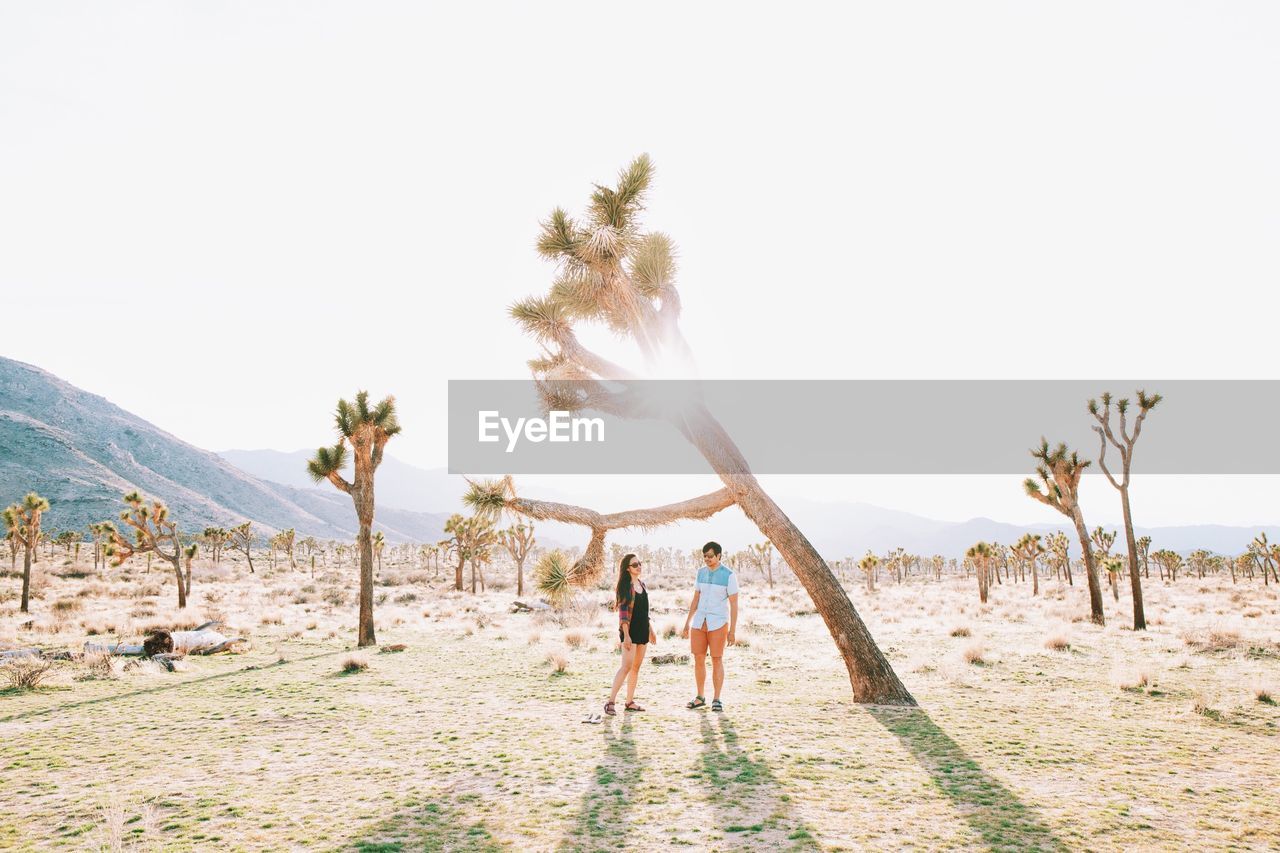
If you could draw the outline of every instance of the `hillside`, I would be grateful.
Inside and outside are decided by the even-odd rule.
[[[345,539],[355,536],[355,521],[349,498],[337,493],[309,492],[262,480],[241,470],[215,454],[193,446],[102,398],[76,387],[36,367],[0,357],[0,500],[7,504],[33,489],[51,500],[52,507],[46,518],[46,526],[61,529],[80,528],[91,522],[118,517],[122,493],[134,488],[166,502],[184,530],[192,532],[210,524],[229,525],[251,520],[266,532],[292,527],[305,535]],[[379,525],[392,540],[440,538],[443,520],[439,516],[423,513],[385,511],[379,513]]]

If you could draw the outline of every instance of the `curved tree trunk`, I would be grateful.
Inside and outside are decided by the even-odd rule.
[[[1146,630],[1144,606],[1138,563],[1137,548],[1131,516],[1128,489],[1124,488],[1121,493],[1123,516],[1128,552],[1128,564],[1131,582],[1131,588],[1133,604],[1134,630]]]
[[[761,487],[738,449],[723,428],[705,408],[698,407],[681,428],[715,470],[743,512],[775,547],[807,591],[827,626],[845,664],[856,703],[915,705],[915,700],[898,678],[857,613],[845,591],[815,548]]]
[[[1081,543],[1088,585],[1091,613],[1091,621],[1099,625],[1105,625],[1105,615],[1103,607],[1103,601],[1100,584],[1091,548],[1091,542],[1080,510],[1077,506],[1072,515],[1078,537]]]

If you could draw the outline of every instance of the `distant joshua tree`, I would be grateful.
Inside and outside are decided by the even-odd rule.
[[[1033,457],[1040,461],[1036,469],[1041,481],[1029,478],[1024,481],[1025,492],[1031,497],[1053,508],[1072,520],[1083,551],[1083,556],[1089,587],[1091,618],[1095,624],[1105,625],[1105,617],[1099,580],[1089,537],[1079,502],[1079,482],[1084,470],[1091,462],[1079,458],[1076,452],[1069,452],[1064,442],[1051,451],[1046,439],[1042,438],[1041,446],[1031,451]]]
[[[341,491],[352,497],[359,527],[357,542],[360,559],[360,590],[358,628],[358,646],[363,647],[375,644],[373,613],[373,551],[372,530],[375,508],[374,484],[376,471],[382,462],[385,444],[402,430],[397,417],[394,397],[389,396],[370,408],[367,391],[356,393],[354,404],[340,398],[334,418],[339,438],[333,447],[320,447],[308,465],[308,472],[315,481],[327,480]],[[350,455],[353,461],[354,475],[352,482],[345,481],[341,473]]]
[[[774,579],[772,569],[772,563],[774,551],[773,543],[766,541],[749,545],[748,548],[753,560],[760,568],[762,573],[766,576],[768,584],[771,590],[774,586]]]
[[[858,565],[859,569],[864,573],[868,592],[875,592],[875,576],[881,559],[868,550],[864,557],[859,560]]]
[[[288,557],[291,570],[296,570],[296,563],[294,555],[296,532],[294,528],[290,528],[285,530],[280,531],[271,538],[273,549],[281,551]]]
[[[1061,531],[1057,531],[1049,536],[1047,543],[1048,553],[1050,553],[1055,567],[1055,577],[1061,581],[1058,571],[1064,574],[1069,586],[1073,586],[1073,580],[1071,572],[1071,564],[1069,556],[1069,537]]]
[[[968,549],[965,556],[972,562],[977,577],[980,599],[981,603],[987,603],[993,562],[996,552],[990,543],[980,541]]]
[[[1091,541],[1097,550],[1099,565],[1107,571],[1110,588],[1112,589],[1114,600],[1119,601],[1117,580],[1119,568],[1124,564],[1112,562],[1110,550],[1114,543],[1117,533],[1107,531],[1099,525],[1091,534]]]
[[[373,536],[373,550],[376,560],[377,571],[380,575],[382,571],[382,556],[386,546],[386,540],[382,531],[377,531]]]
[[[252,549],[255,537],[251,522],[247,521],[242,524],[231,528],[229,532],[229,542],[232,548],[243,553],[246,557],[250,573],[254,573],[252,561]]]
[[[133,531],[132,541],[117,529],[113,522],[105,522],[109,527],[105,554],[114,559],[114,565],[118,566],[131,557],[138,554],[153,554],[170,563],[173,568],[177,582],[179,610],[185,608],[187,603],[187,586],[182,569],[183,546],[177,523],[170,518],[168,508],[158,500],[152,500],[149,505],[138,491],[134,491],[125,495],[123,499],[127,507],[120,515],[120,520]]]
[[[50,502],[35,492],[29,492],[22,501],[11,505],[3,511],[3,518],[7,531],[7,537],[11,544],[12,553],[16,554],[16,547],[22,547],[24,556],[23,578],[20,607],[20,612],[29,613],[29,597],[32,563],[41,538],[41,516],[50,509]]]
[[[1033,596],[1037,596],[1039,592],[1037,562],[1038,558],[1046,552],[1046,548],[1042,541],[1042,537],[1038,534],[1027,533],[1020,538],[1012,550],[1015,555],[1029,567],[1033,583]]]
[[[192,589],[192,564],[198,552],[198,544],[193,542],[184,549],[183,553],[185,568],[186,594],[190,597]]]
[[[231,535],[226,529],[219,527],[206,527],[203,531],[202,535],[210,550],[210,555],[215,566],[220,564],[221,554],[223,548],[231,537]]]
[[[1176,552],[1165,549],[1152,553],[1151,558],[1160,566],[1161,580],[1166,579],[1170,582],[1176,582],[1177,571],[1183,567],[1183,558]]]
[[[533,524],[517,523],[511,527],[503,530],[498,535],[498,540],[502,546],[511,556],[517,567],[517,597],[523,597],[524,581],[524,564],[536,543]]]

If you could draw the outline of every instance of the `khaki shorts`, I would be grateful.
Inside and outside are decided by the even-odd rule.
[[[690,640],[691,652],[695,658],[703,658],[709,650],[712,658],[719,658],[723,656],[727,638],[728,628],[727,624],[717,629],[710,631],[695,628],[690,630]]]

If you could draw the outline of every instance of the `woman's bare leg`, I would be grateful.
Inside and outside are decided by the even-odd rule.
[[[634,656],[635,645],[629,651],[624,644],[622,648],[622,658],[620,667],[615,675],[609,700],[610,702],[614,702],[619,691],[622,685],[627,678],[631,668],[631,661]]]
[[[646,652],[647,644],[635,644],[629,673],[627,696],[626,702],[629,704],[633,701],[640,671]]]

